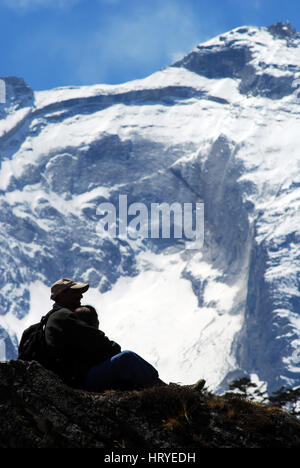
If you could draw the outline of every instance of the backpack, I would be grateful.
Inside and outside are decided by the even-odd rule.
[[[45,332],[45,328],[47,321],[49,317],[53,311],[51,310],[47,315],[43,316],[39,322],[30,326],[23,332],[20,343],[18,349],[18,359],[26,361],[30,361],[34,360],[46,367],[49,360],[48,354],[46,348]]]

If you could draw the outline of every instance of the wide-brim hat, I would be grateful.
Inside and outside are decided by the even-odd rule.
[[[51,299],[55,299],[56,298],[58,294],[67,289],[70,289],[81,290],[82,293],[86,292],[89,288],[89,284],[87,283],[78,283],[71,279],[67,278],[62,278],[54,283],[51,287]]]

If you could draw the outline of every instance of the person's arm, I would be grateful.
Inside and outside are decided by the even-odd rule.
[[[121,346],[110,339],[101,331],[88,325],[77,317],[76,314],[65,308],[52,314],[48,320],[45,332],[46,340],[47,345],[58,355],[70,355],[87,358],[93,360],[105,360],[121,352]]]

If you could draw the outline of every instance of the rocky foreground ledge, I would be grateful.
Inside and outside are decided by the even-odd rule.
[[[63,384],[59,378],[36,363],[13,360],[0,363],[0,448],[86,448],[156,450],[215,448],[300,448],[300,421],[280,409],[247,401],[237,397],[228,398],[212,395],[205,391],[195,392],[184,386],[173,386],[159,387],[141,391],[121,392],[114,391],[98,394],[75,390]]]

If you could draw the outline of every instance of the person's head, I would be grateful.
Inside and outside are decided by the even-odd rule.
[[[63,306],[71,308],[75,308],[80,306],[83,295],[89,288],[89,284],[85,283],[77,283],[73,280],[68,278],[62,278],[54,283],[51,287],[51,299]]]
[[[75,309],[74,311],[78,317],[88,325],[94,327],[98,329],[99,327],[99,322],[98,315],[96,310],[93,306],[89,305],[85,305]]]

